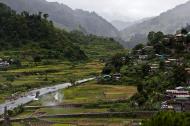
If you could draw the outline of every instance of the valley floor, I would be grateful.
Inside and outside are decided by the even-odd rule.
[[[113,108],[122,107],[120,106],[126,107],[126,103],[129,98],[134,95],[137,91],[136,87],[132,86],[119,86],[109,85],[97,84],[96,81],[92,81],[80,86],[70,88],[59,91],[59,95],[60,99],[56,100],[55,97],[56,93],[50,94],[43,97],[38,101],[35,101],[29,104],[25,107],[25,111],[17,116],[15,117],[20,118],[34,117],[50,115],[65,114],[89,113],[94,113],[111,112]],[[98,118],[52,118],[44,119],[51,122],[59,122],[59,125],[62,126],[61,123],[65,123],[77,125],[106,125],[123,126],[131,122],[131,120],[130,119],[122,118],[100,118],[96,117]],[[121,103],[117,101],[122,101]],[[53,107],[48,107],[50,106],[55,106]]]
[[[59,91],[42,97],[37,101],[31,102],[30,104],[26,105],[23,112],[13,118],[19,118],[36,117],[44,115],[69,114],[86,113],[100,113],[105,112],[118,111],[122,108],[128,108],[128,99],[136,93],[138,92],[135,86],[131,86],[113,85],[97,83],[96,80],[84,84]],[[74,63],[67,61],[62,62],[58,61],[54,62],[54,64],[45,65],[41,63],[34,65],[29,66],[26,62],[25,67],[18,69],[9,69],[6,71],[2,71],[0,77],[1,83],[5,83],[10,82],[12,87],[15,87],[15,91],[10,90],[10,91],[1,92],[0,98],[0,102],[4,102],[5,100],[9,100],[13,101],[18,97],[22,96],[30,89],[24,88],[30,85],[31,90],[33,88],[43,87],[48,85],[52,85],[56,83],[63,82],[73,82],[80,79],[95,76],[99,74],[103,68],[104,64],[97,60],[90,60],[90,61],[78,63]],[[42,121],[41,120],[35,121],[38,125],[33,122],[30,124],[39,126],[45,125],[57,126],[67,126],[74,125],[72,126],[81,125],[96,125],[123,126],[130,123],[132,119],[120,118],[88,118],[49,118]],[[25,125],[30,122],[21,121],[13,123],[13,126],[20,126]],[[8,98],[13,92],[17,93]],[[44,107],[45,106],[53,106],[55,107]],[[11,76],[14,79],[9,80]],[[32,107],[26,107],[28,106],[34,106]],[[63,106],[61,107],[56,107],[57,106]],[[19,89],[17,92],[17,88]],[[42,106],[39,108],[37,107]]]

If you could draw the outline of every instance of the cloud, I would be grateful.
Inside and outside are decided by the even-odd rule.
[[[160,14],[160,13],[172,8],[173,8],[177,5],[187,2],[189,0],[46,0],[49,1],[55,1],[66,4],[67,5],[74,9],[81,9],[90,11],[94,11],[108,20],[134,20],[147,17],[155,16]]]

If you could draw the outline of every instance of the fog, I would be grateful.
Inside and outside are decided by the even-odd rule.
[[[189,0],[46,0],[49,1],[56,1],[62,3],[63,3],[74,9],[81,9],[90,11],[94,11],[96,12],[103,17],[110,21],[112,20],[116,20],[131,21],[147,17],[150,17],[159,15],[160,13],[172,8],[180,4],[187,2]]]

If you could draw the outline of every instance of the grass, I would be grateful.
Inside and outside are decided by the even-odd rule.
[[[95,42],[93,46],[91,45],[94,43],[92,43],[88,45],[81,45],[81,49],[83,49],[85,53],[86,53],[88,57],[93,58],[100,58],[105,57],[112,56],[117,53],[126,52],[128,51],[120,48],[113,48],[119,46],[115,43],[105,42],[96,42],[96,44]]]
[[[44,119],[50,121],[54,122],[56,123],[51,125],[54,126],[76,126],[80,125],[85,126],[97,126],[101,125],[108,126],[124,126],[129,125],[131,121],[139,121],[141,120],[136,120],[121,118],[47,118],[49,119]],[[20,123],[14,123],[13,126],[22,126],[18,124]]]
[[[64,103],[94,103],[100,100],[111,100],[126,99],[130,98],[135,92],[136,94],[136,88],[132,86],[113,86],[107,85],[95,84],[91,83],[93,84],[88,84],[84,85],[74,88],[63,91],[64,97],[65,95]]]
[[[26,67],[19,69],[11,69],[5,72],[0,72],[0,83],[10,83],[14,86],[18,86],[29,85],[33,87],[45,86],[47,85],[54,84],[62,82],[70,81],[72,79],[77,80],[83,78],[87,78],[95,75],[100,73],[104,65],[104,64],[96,60],[90,60],[92,61],[75,63],[67,61],[57,61],[55,63],[48,65],[44,65],[40,63],[37,66],[33,65],[28,65],[27,61],[23,63]],[[126,100],[133,96],[137,91],[136,87],[132,86],[110,85],[98,84],[94,81],[92,81],[80,86],[62,90],[59,93],[61,97],[61,100],[57,101],[54,98],[55,94],[50,94],[41,98],[39,101],[34,101],[28,105],[44,105],[67,104],[76,104],[81,103],[94,104],[100,103],[100,101],[105,101],[125,99]],[[113,105],[114,104],[105,104],[107,105],[102,104],[101,107],[89,107],[81,106],[83,107],[57,108],[52,108],[30,109],[25,109],[25,111],[17,116],[23,118],[25,117],[36,116],[41,113],[46,115],[61,114],[89,113],[108,112]],[[53,126],[77,126],[72,123],[79,125],[92,125],[90,126],[98,125],[121,126],[128,125],[131,120],[122,118],[65,118],[61,119],[57,118],[47,119],[47,120],[57,122]],[[105,51],[101,45],[93,48],[90,47],[85,49],[90,52],[87,54],[91,57],[102,57],[100,53],[92,49],[99,49],[101,53],[105,54],[103,57],[109,54],[112,54],[111,51]],[[7,81],[6,75],[12,75],[15,77],[14,81]],[[11,94],[7,93],[0,96],[0,102],[4,102],[4,97],[5,97]],[[18,123],[14,123],[13,126],[22,126],[23,124]],[[45,80],[46,76],[47,72],[47,80]],[[121,103],[121,107],[124,103]],[[66,124],[61,124],[64,122]]]
[[[74,124],[78,125],[87,126],[95,126],[99,125],[110,126],[125,126],[129,124],[132,120],[123,118],[66,118],[62,119],[64,118],[60,119],[53,118],[49,119],[49,120],[57,122],[61,122]]]
[[[25,110],[25,111],[17,116],[19,118],[31,117],[33,114],[35,110]]]
[[[54,124],[51,126],[73,126],[75,125],[67,124]]]
[[[49,108],[33,109],[25,109],[25,111],[17,116],[18,118],[33,117],[41,115],[48,115],[63,114],[69,114],[84,113],[93,113],[102,112],[106,112],[109,110],[105,108],[94,108],[90,109],[81,107],[77,108],[73,107],[68,108],[70,107],[65,108],[57,107],[58,108],[54,107],[56,108]]]
[[[12,123],[12,126],[25,126],[23,125],[18,122],[14,122],[16,123]]]
[[[94,113],[103,112],[107,112],[107,109],[101,109],[95,108],[97,109],[92,109],[78,108],[74,108],[70,107],[72,108],[43,108],[38,110],[38,112],[44,112],[48,115],[63,114],[68,114],[83,113]]]
[[[76,87],[74,87],[70,88],[59,91],[60,98],[58,102],[54,99],[55,93],[51,94],[41,97],[39,101],[35,101],[29,104],[30,105],[49,105],[68,104],[79,104],[77,103],[86,104],[96,104],[104,101],[117,100],[125,99],[126,100],[133,96],[137,91],[136,87],[132,86],[113,85],[97,84],[96,81],[92,81]],[[86,113],[108,112],[112,107],[116,110],[118,110],[117,106],[121,107],[126,106],[126,103],[121,103],[113,104],[109,103],[111,104],[100,104],[99,106],[89,107],[81,106],[83,107],[71,107],[61,108],[57,107],[53,108],[49,108],[31,109],[32,108],[25,109],[25,111],[21,114],[17,116],[22,118],[27,117],[33,117],[41,115],[67,114]],[[120,126],[124,126],[129,124],[131,120],[122,118],[60,118],[52,118],[46,120],[56,122],[53,126],[73,126],[80,125],[87,126],[92,125],[90,126],[99,125]]]
[[[47,77],[49,82],[55,81],[58,82],[68,81],[71,77],[78,79],[91,76],[96,74],[100,73],[101,70],[103,66],[103,64],[97,61],[89,61],[91,62],[74,64],[70,62],[61,62],[60,64],[52,65],[41,65],[30,68],[28,68],[12,70],[7,71],[7,73],[15,75],[21,75],[20,77],[16,78],[16,79],[13,83],[13,85],[17,85],[30,84],[34,85],[34,84],[43,82],[47,72]]]
[[[126,100],[128,99],[136,93],[137,91],[136,87],[132,86],[111,85],[96,84],[96,82],[94,81],[92,81],[80,86],[74,87],[60,91],[59,94],[62,96],[60,102],[55,103],[58,104],[77,104],[92,103],[96,103],[100,101],[120,100]],[[44,105],[51,104],[54,102],[56,102],[54,98],[55,94],[50,94],[43,97],[38,101],[33,102],[29,105]],[[48,101],[49,103],[45,102]]]
[[[99,103],[104,101],[117,100],[126,100],[133,96],[137,91],[136,87],[132,86],[125,86],[117,85],[119,86],[113,85],[104,85],[98,84],[94,81],[84,84],[79,86],[66,89],[59,91],[59,101],[54,100],[55,93],[51,94],[41,97],[39,101],[34,101],[28,104],[29,105],[34,106],[38,106],[42,105],[43,106],[50,105],[71,104],[90,104],[88,105]],[[62,114],[68,114],[85,113],[89,113],[106,112],[110,111],[110,107],[111,109],[115,104],[100,104],[99,106],[89,107],[85,106],[85,105],[81,107],[69,107],[61,108],[57,107],[51,108],[42,108],[34,110],[30,108],[26,109],[24,113],[23,113],[17,116],[19,117],[23,117],[36,116],[40,113],[47,115]],[[117,104],[119,106],[126,106],[125,103],[120,103],[122,104]]]

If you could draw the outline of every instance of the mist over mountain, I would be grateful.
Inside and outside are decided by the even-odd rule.
[[[135,24],[135,22],[131,22],[130,20],[129,22],[125,21],[115,20],[111,22],[113,26],[114,26],[119,30],[124,30],[124,29],[129,27]]]
[[[4,3],[11,7],[13,9],[19,12],[26,11],[30,12],[31,13],[36,13],[41,12],[49,14],[49,19],[53,21],[56,26],[59,27],[67,29],[69,31],[76,30],[80,30],[89,34],[92,34],[100,36],[111,37],[118,37],[119,35],[118,30],[110,23],[98,15],[94,12],[83,11],[83,10],[78,9],[74,10],[67,6],[67,5],[56,3],[58,2],[48,2],[45,0],[0,0],[0,2]]]
[[[188,2],[180,5],[163,13],[162,13],[158,16],[148,20],[142,22],[131,26],[127,28],[122,31],[121,30],[121,35],[124,40],[129,41],[130,41],[131,37],[133,37],[136,35],[146,35],[151,31],[161,31],[165,33],[165,34],[170,33],[175,33],[176,29],[179,29],[186,26],[189,22],[190,24],[190,1]],[[140,40],[142,41],[136,41],[135,44],[133,40],[133,45],[136,44],[137,44],[145,40]]]
[[[131,26],[135,25],[139,23],[141,23],[145,21],[153,18],[154,17],[150,17],[146,18],[143,18],[138,20],[132,21],[125,21],[115,20],[111,22],[112,25],[116,27],[119,31],[121,31]]]

